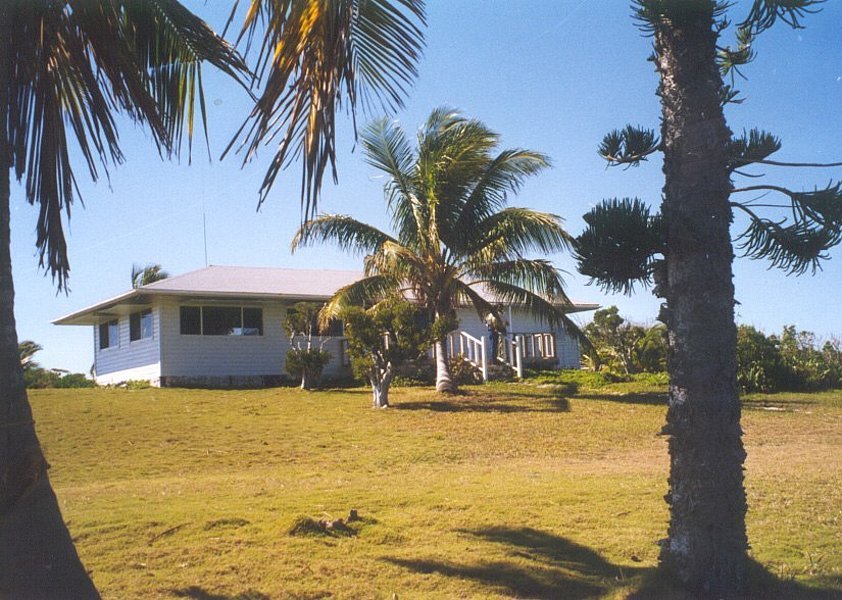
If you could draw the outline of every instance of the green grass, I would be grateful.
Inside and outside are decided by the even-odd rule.
[[[643,596],[660,588],[652,579],[658,540],[666,535],[667,510],[663,501],[668,465],[665,440],[658,435],[665,413],[663,388],[644,381],[608,383],[564,377],[539,377],[528,384],[498,384],[469,388],[466,395],[445,399],[424,388],[395,388],[391,410],[372,411],[367,389],[303,392],[294,388],[255,391],[143,390],[47,390],[31,392],[39,434],[52,467],[51,477],[81,556],[105,598],[193,598],[206,600],[288,598],[567,598]],[[753,558],[770,574],[790,585],[762,583],[781,596],[842,596],[842,392],[807,395],[750,396],[746,401],[748,523]],[[353,507],[362,519],[340,533],[296,526],[346,517]]]

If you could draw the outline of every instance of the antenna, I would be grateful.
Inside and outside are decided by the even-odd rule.
[[[206,220],[206,216],[204,208],[204,201],[203,203],[203,231],[204,247],[204,251],[205,267],[209,266],[208,265],[208,260],[207,239]]]

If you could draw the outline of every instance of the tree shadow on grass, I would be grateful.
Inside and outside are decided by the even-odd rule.
[[[665,392],[631,392],[633,393],[611,394],[581,394],[576,398],[586,400],[595,400],[613,402],[624,404],[631,404],[661,406],[667,407],[668,401],[668,394]]]
[[[746,591],[739,597],[748,600],[839,600],[842,596],[842,577],[833,575],[816,577],[813,580],[814,586],[808,586],[792,580],[782,580],[769,571],[762,564],[750,559],[748,566]],[[653,598],[669,598],[675,600],[693,600],[704,597],[678,588],[670,581],[668,575],[662,571],[651,569],[644,576],[638,589],[628,596],[628,600],[647,600]]]
[[[187,588],[172,590],[174,596],[180,598],[186,598],[194,600],[271,600],[268,595],[252,590],[248,590],[235,595],[220,594],[212,593],[198,586],[191,586]]]
[[[461,564],[430,559],[407,559],[385,558],[387,562],[421,573],[436,573],[449,577],[473,580],[493,587],[511,596],[544,599],[568,598],[579,599],[599,596],[620,584],[628,577],[636,575],[643,570],[614,565],[591,549],[550,533],[529,528],[492,527],[475,530],[458,530],[463,534],[488,542],[504,545],[511,560]]]
[[[453,398],[441,398],[424,401],[400,401],[392,406],[398,410],[426,410],[436,412],[468,412],[493,413],[569,412],[570,408],[568,399],[561,397],[548,397],[544,396],[530,397],[534,402],[527,404],[517,404],[510,402],[513,398],[487,396],[477,397],[464,396]]]

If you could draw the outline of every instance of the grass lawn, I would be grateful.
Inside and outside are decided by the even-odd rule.
[[[285,598],[617,598],[666,594],[651,577],[668,518],[664,500],[668,463],[665,440],[658,435],[665,413],[663,389],[651,384],[567,385],[541,378],[531,384],[498,384],[468,388],[465,395],[446,400],[423,388],[395,388],[390,410],[372,411],[367,389],[306,392],[287,388],[256,391],[144,390],[47,390],[30,392],[38,429],[62,509],[83,560],[105,598],[189,598],[207,600]],[[806,395],[749,396],[744,404],[751,555],[765,570],[752,585],[764,596],[842,597],[842,392]],[[298,518],[331,519],[345,517],[353,507],[362,518],[350,535],[289,535]]]

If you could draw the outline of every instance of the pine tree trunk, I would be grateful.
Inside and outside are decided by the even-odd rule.
[[[62,517],[47,475],[48,466],[40,447],[25,389],[19,357],[14,314],[14,292],[11,261],[10,198],[10,155],[6,127],[9,101],[8,92],[9,65],[6,29],[9,25],[8,16],[0,6],[0,597],[19,599],[64,598],[85,599],[99,597],[78,556]]]
[[[668,325],[670,342],[668,368],[670,375],[669,405],[664,432],[669,435],[670,469],[668,501],[670,508],[669,538],[662,544],[661,565],[689,589],[715,598],[739,595],[744,583],[747,558],[746,503],[743,479],[744,450],[741,439],[740,406],[736,381],[736,335],[732,273],[733,252],[729,233],[732,216],[729,204],[730,181],[726,161],[726,144],[730,137],[720,102],[721,78],[715,59],[716,36],[711,13],[661,23],[655,30],[656,64],[661,78],[662,122],[665,183],[662,210],[668,229],[665,281],[659,282],[660,294],[668,300],[660,318]],[[701,1],[688,11],[707,4]]]
[[[436,391],[440,393],[454,393],[456,390],[456,386],[453,381],[450,373],[446,345],[444,340],[437,340],[434,345],[436,364]]]

